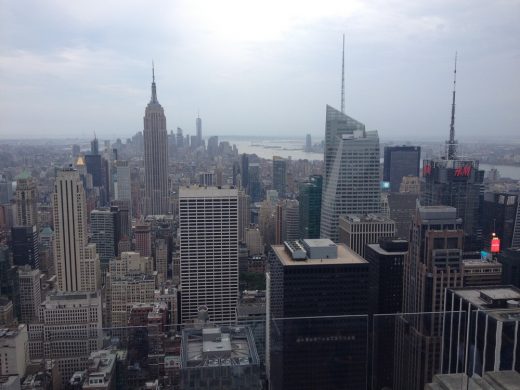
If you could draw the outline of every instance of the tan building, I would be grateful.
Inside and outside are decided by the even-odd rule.
[[[157,271],[158,283],[160,284],[165,282],[167,278],[168,264],[168,246],[166,240],[162,239],[156,239],[155,242],[155,270]]]
[[[55,266],[58,287],[59,291],[96,291],[100,286],[100,272],[99,257],[96,252],[94,244],[88,245],[87,228],[87,213],[84,189],[77,170],[70,168],[59,171],[55,181],[55,188],[53,204],[53,210],[55,235],[54,244]]]
[[[47,296],[46,300],[40,306],[40,323],[29,325],[29,343],[31,360],[40,359],[53,359],[57,364],[62,385],[68,382],[74,372],[84,370],[91,352],[101,349],[103,339],[102,328],[102,304],[100,292],[57,292]]]
[[[404,176],[401,183],[399,188],[399,192],[404,193],[409,193],[420,194],[420,181],[419,177],[415,176]]]
[[[17,326],[9,328],[0,328],[0,376],[15,376],[24,377],[28,366],[30,362],[29,355],[29,343],[27,325],[21,324]]]
[[[14,208],[15,226],[38,226],[38,219],[37,204],[38,196],[36,183],[27,171],[23,171],[20,175],[16,177],[17,184],[14,196]]]

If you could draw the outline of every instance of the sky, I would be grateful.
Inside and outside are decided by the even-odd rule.
[[[151,66],[154,60],[158,98],[165,110],[168,131],[181,127],[187,134],[194,134],[196,113],[202,118],[204,135],[221,135],[303,137],[307,132],[316,137],[324,136],[325,104],[340,107],[342,34],[346,33],[346,113],[379,132],[382,139],[421,140],[445,140],[449,134],[454,57],[458,51],[456,133],[460,140],[494,140],[520,136],[520,0],[441,0],[421,1],[399,0],[256,0],[174,0],[170,1],[140,0],[71,1],[67,0],[0,0],[0,138],[89,138],[95,133],[102,139],[127,138],[142,130],[144,109],[150,98]]]

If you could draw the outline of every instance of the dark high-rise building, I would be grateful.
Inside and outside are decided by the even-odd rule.
[[[287,242],[273,246],[269,258],[270,269],[267,275],[267,338],[267,361],[270,389],[298,390],[313,389],[366,389],[367,341],[367,317],[360,316],[346,317],[345,315],[365,315],[368,311],[368,262],[342,244],[337,245],[326,239]]]
[[[279,197],[285,198],[287,189],[287,162],[283,157],[273,156],[273,187],[278,193]]]
[[[502,284],[507,285],[513,285],[520,289],[520,248],[510,248],[504,250],[497,256],[499,261],[502,265]]]
[[[403,269],[404,257],[408,250],[408,241],[396,238],[381,238],[378,244],[366,244],[365,258],[369,263],[369,315],[375,330],[372,334],[371,341],[371,388],[373,389],[392,388],[393,382],[394,359],[389,359],[393,354],[395,339],[395,315],[383,315],[377,316],[377,314],[392,314],[402,312]]]
[[[479,162],[474,160],[423,160],[423,187],[421,199],[421,203],[426,206],[445,205],[457,208],[457,217],[462,219],[464,230],[464,250],[469,251],[476,251],[482,249],[483,241],[480,219],[481,211],[481,197],[483,190],[484,171],[479,170]]]
[[[383,180],[390,183],[390,192],[399,192],[399,190],[403,177],[408,176],[419,176],[421,147],[416,146],[387,146],[384,150],[384,159]]]
[[[151,100],[148,104],[145,111],[143,137],[144,135],[144,157],[145,179],[145,215],[163,215],[168,213],[169,206],[168,195],[168,149],[166,123],[166,119],[163,108],[157,100],[155,78],[153,73]]]
[[[456,208],[445,206],[418,206],[411,227],[409,248],[404,260],[403,297],[402,313],[419,313],[442,312],[445,288],[461,287],[463,282],[462,271],[462,254],[464,233],[461,219],[457,217]],[[395,363],[393,388],[401,390],[413,390],[422,389],[440,369],[439,365],[441,353],[442,315],[404,314],[396,318],[396,345],[394,357]]]
[[[263,198],[263,188],[261,180],[261,176],[260,167],[258,163],[250,163],[248,167],[248,195],[250,195],[252,202],[260,202]]]
[[[323,177],[320,175],[314,175],[309,177],[309,179],[300,184],[298,200],[300,204],[300,234],[301,238],[306,238],[315,239],[320,237],[321,202],[322,194],[322,187]]]
[[[93,140],[91,142],[91,154],[94,155],[98,155],[99,153],[99,142],[96,136],[95,136]]]
[[[212,136],[208,138],[207,149],[209,156],[213,158],[217,156],[219,152],[219,147],[218,136]]]
[[[102,273],[103,276],[108,270],[109,262],[118,255],[118,245],[120,237],[120,228],[117,207],[112,207],[110,208],[106,208],[93,210],[90,215],[91,229],[92,236],[90,241],[96,244],[96,250],[99,256]]]
[[[87,174],[88,173],[92,175],[92,183],[94,187],[100,187],[103,185],[102,166],[102,159],[101,155],[97,154],[86,154],[84,159],[87,170]]]
[[[247,154],[242,154],[240,158],[240,168],[241,182],[242,188],[247,189],[249,184],[249,158]]]
[[[479,170],[479,162],[475,160],[459,159],[457,152],[458,143],[455,138],[455,96],[456,74],[456,57],[455,59],[450,130],[450,136],[447,142],[447,152],[445,158],[441,159],[423,161],[423,177],[421,203],[426,206],[444,205],[456,208],[458,218],[462,218],[464,231],[464,251],[477,251],[481,249],[483,244],[482,238],[481,213],[484,171]]]
[[[482,220],[484,243],[489,242],[494,232],[500,239],[502,249],[510,248],[512,245],[516,220],[519,197],[517,194],[490,192],[485,192],[484,197]]]
[[[16,266],[21,266],[28,265],[33,269],[40,268],[39,255],[38,231],[36,225],[31,226],[16,226],[11,229],[11,241],[13,257],[13,264]]]
[[[20,314],[20,303],[18,277],[17,273],[18,268],[12,264],[12,253],[6,245],[0,244],[0,296],[5,296],[12,301],[14,312],[18,317]]]

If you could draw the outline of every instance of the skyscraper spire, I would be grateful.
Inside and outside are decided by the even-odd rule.
[[[457,149],[457,142],[455,139],[455,126],[454,128],[455,120],[455,108],[456,88],[456,84],[457,62],[457,52],[455,53],[454,74],[453,88],[452,97],[452,108],[451,112],[450,133],[450,137],[448,143],[447,141],[448,147],[448,152],[447,159],[452,160],[456,159]]]
[[[345,54],[345,34],[343,34],[343,38],[342,63],[342,77],[341,96],[341,112],[345,114],[345,79],[344,75],[345,71],[344,72]]]
[[[155,78],[154,67],[154,63],[152,60],[152,90],[151,103],[158,103],[156,89]]]

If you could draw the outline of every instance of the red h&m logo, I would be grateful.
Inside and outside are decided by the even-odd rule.
[[[423,176],[427,176],[431,174],[431,171],[432,169],[430,164],[427,164],[423,166]]]
[[[491,241],[491,251],[492,253],[496,253],[500,252],[500,239],[497,237],[493,237]]]
[[[455,169],[455,176],[458,177],[469,177],[471,173],[471,169],[472,169],[471,165],[466,165],[462,167],[460,167]]]

